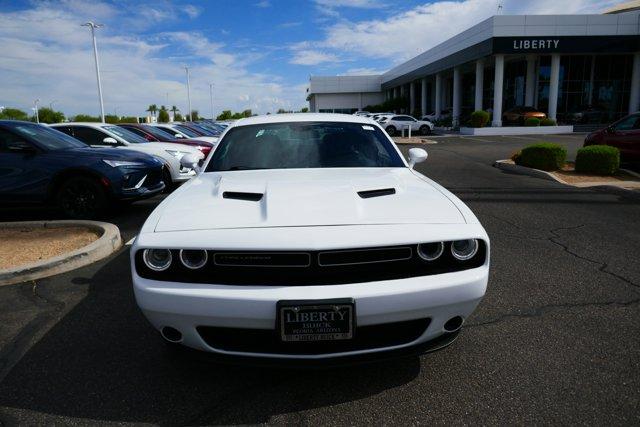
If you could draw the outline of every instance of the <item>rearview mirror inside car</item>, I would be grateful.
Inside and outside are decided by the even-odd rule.
[[[420,148],[411,148],[408,153],[409,159],[409,167],[412,168],[418,163],[424,162],[427,158],[428,154],[424,149]]]
[[[174,134],[174,137],[177,138],[183,138],[183,135],[182,135],[178,133]]]
[[[106,137],[103,139],[103,143],[110,145],[117,145],[118,143],[116,139],[112,137]]]

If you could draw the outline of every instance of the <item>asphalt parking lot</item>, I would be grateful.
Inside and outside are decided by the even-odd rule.
[[[216,365],[169,356],[160,340],[134,305],[128,262],[128,247],[103,262],[37,282],[0,287],[0,423],[45,424],[54,423],[77,424],[101,422],[179,424],[281,423],[310,424],[463,424],[593,424],[626,425],[640,423],[640,221],[640,200],[635,193],[579,189],[536,178],[506,173],[491,166],[494,160],[506,158],[517,149],[542,138],[522,137],[433,137],[437,144],[426,146],[430,158],[417,169],[446,186],[468,204],[480,219],[492,240],[492,269],[487,295],[455,343],[443,351],[422,356],[351,367],[317,370],[295,370]],[[159,198],[136,203],[113,218],[126,240],[132,238]],[[1,211],[0,220],[48,218],[51,211]],[[570,159],[583,140],[580,134],[542,137],[568,147]]]

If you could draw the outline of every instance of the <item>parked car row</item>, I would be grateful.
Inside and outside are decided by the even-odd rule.
[[[423,135],[428,135],[433,131],[434,125],[432,121],[424,118],[418,120],[409,115],[396,114],[391,112],[383,113],[370,113],[363,111],[359,111],[353,114],[360,117],[367,117],[379,123],[391,137],[406,130],[410,129],[412,133],[418,132]]]
[[[92,218],[98,216],[114,202],[134,201],[155,195],[166,189],[172,189],[196,175],[196,165],[204,160],[206,151],[211,152],[214,146],[210,143],[189,140],[164,142],[153,142],[121,126],[103,123],[62,123],[49,126],[19,121],[1,120],[0,125],[0,196],[3,206],[14,204],[45,204],[58,206],[68,217],[81,218]]]

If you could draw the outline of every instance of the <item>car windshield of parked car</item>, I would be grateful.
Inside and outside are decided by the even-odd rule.
[[[149,143],[146,139],[128,130],[117,126],[105,126],[104,129],[118,136],[126,141],[130,143]]]
[[[206,168],[206,172],[260,169],[319,168],[364,167],[405,167],[400,156],[383,132],[376,126],[361,123],[331,122],[318,123],[314,122],[289,122],[241,126],[230,129],[221,141]]]
[[[87,145],[80,141],[64,133],[46,126],[34,124],[20,124],[12,127],[13,131],[23,137],[33,140],[38,144],[43,147],[50,150],[60,150],[76,148],[87,147]]]
[[[176,139],[173,133],[168,132],[163,129],[152,126],[143,126],[143,130],[149,134],[150,134],[156,138],[161,141],[168,140],[172,141]]]
[[[187,136],[187,137],[194,138],[200,136],[199,134],[192,130],[184,126],[176,125],[175,126],[176,130],[181,133]]]

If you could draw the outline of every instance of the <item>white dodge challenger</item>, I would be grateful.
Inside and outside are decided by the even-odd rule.
[[[446,189],[413,169],[415,164],[425,160],[428,154],[420,148],[410,148],[407,163],[394,143],[377,123],[357,116],[333,114],[283,114],[242,119],[226,130],[217,148],[197,176],[165,199],[149,216],[131,249],[132,277],[137,304],[166,341],[223,356],[281,359],[314,359],[359,357],[432,351],[450,344],[486,292],[489,268],[489,238],[470,209]],[[186,155],[182,160],[186,166],[198,160]]]

